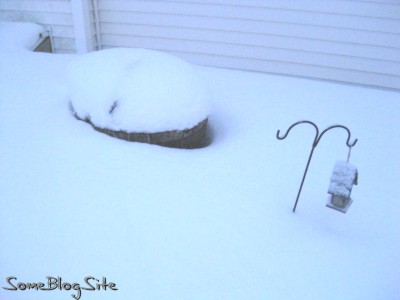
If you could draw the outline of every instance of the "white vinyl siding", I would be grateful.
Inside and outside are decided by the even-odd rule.
[[[400,89],[400,2],[393,0],[358,1],[352,0],[285,0],[161,0],[157,1],[131,0],[98,0],[101,37],[103,47],[141,47],[171,52],[196,63],[213,66],[308,77]]]
[[[88,23],[83,23],[89,27],[89,51],[100,48],[123,47],[138,47],[170,52],[194,63],[210,66],[297,76],[374,86],[400,90],[400,0],[230,0],[81,0],[86,2],[88,10]],[[36,22],[51,28],[56,53],[75,53],[77,49],[77,32],[80,33],[76,14],[71,3],[78,0],[0,0],[0,20]],[[99,25],[99,31],[96,36],[96,20]]]
[[[5,21],[32,22],[42,25],[50,29],[53,37],[53,48],[56,53],[76,53],[76,44],[72,9],[70,0],[0,0],[0,20]],[[95,50],[97,45],[96,44],[92,6],[90,5],[91,12],[89,12],[92,31],[90,39],[92,44],[91,50]],[[91,4],[91,0],[87,3]]]
[[[33,0],[29,1],[19,0],[0,0],[0,20],[7,21],[34,22],[50,28],[52,33],[55,52],[64,53],[69,53],[74,52],[75,47],[71,6],[69,0],[39,0]]]

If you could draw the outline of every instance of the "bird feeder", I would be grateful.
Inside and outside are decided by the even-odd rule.
[[[316,124],[310,121],[304,120],[295,123],[291,125],[283,136],[280,135],[280,130],[277,131],[276,135],[277,139],[282,140],[286,138],[292,128],[300,124],[308,124],[313,126],[316,132],[315,136],[307,163],[300,186],[295,203],[293,208],[293,212],[295,212],[300,195],[304,182],[314,151],[322,137],[325,133],[333,129],[337,128],[341,128],[347,131],[348,135],[347,139],[346,144],[349,149],[347,160],[347,164],[349,160],[352,147],[357,143],[357,138],[350,144],[350,138],[351,134],[349,129],[342,125],[334,125],[330,126],[324,130],[320,133],[318,128]],[[337,209],[343,212],[346,212],[342,209],[348,209],[349,199],[350,193],[342,199],[335,196],[343,197],[340,193],[334,193],[334,189],[333,189],[329,200],[327,205],[332,208]],[[350,192],[352,186],[353,182],[350,186]],[[332,204],[332,201],[337,204],[336,205]],[[342,184],[338,182],[339,187]],[[335,176],[335,181],[336,180],[337,176]],[[348,198],[346,201],[346,197]]]
[[[358,172],[356,167],[345,161],[337,161],[334,166],[330,181],[328,192],[330,195],[327,202],[326,206],[341,212],[345,214],[353,201],[350,197],[353,185],[357,185],[358,177]]]

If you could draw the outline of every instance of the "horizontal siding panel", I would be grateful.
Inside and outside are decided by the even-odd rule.
[[[400,78],[393,76],[384,76],[377,74],[367,74],[360,72],[350,70],[328,69],[315,66],[296,64],[289,65],[285,63],[280,62],[242,58],[204,54],[199,53],[185,52],[154,48],[156,50],[168,51],[170,53],[180,57],[190,62],[207,66],[211,66],[232,69],[232,65],[236,69],[246,70],[281,75],[298,76],[313,79],[325,80],[346,83],[351,83],[389,89],[398,90],[400,85]],[[105,48],[110,48],[106,46]]]
[[[193,17],[202,17],[212,23],[212,18],[224,20],[237,20],[274,22],[281,23],[286,23],[298,25],[307,25],[328,27],[350,29],[356,29],[364,31],[368,31],[392,33],[397,33],[400,26],[400,20],[362,17],[339,15],[335,15],[319,13],[299,13],[295,11],[287,11],[279,9],[251,9],[249,13],[244,14],[241,10],[245,10],[239,7],[235,9],[236,14],[232,14],[232,9],[228,7],[224,8],[219,11],[213,11],[209,13],[205,13],[202,11],[189,10],[191,11],[180,11],[180,9],[173,10],[172,12],[166,12],[161,9],[149,6],[145,9],[141,9],[137,8],[133,11],[106,10],[109,12],[114,12],[118,13],[129,12],[154,16],[156,15],[177,17],[184,16],[188,18]]]
[[[99,10],[100,31],[104,47],[137,47],[154,49],[176,53],[197,58],[196,63],[231,68],[277,73],[390,87],[400,89],[400,1],[392,3],[392,0],[365,1],[351,0],[285,0],[152,0],[148,1],[138,0],[99,0]]]
[[[90,38],[94,50],[98,39],[102,41],[102,47],[136,47],[153,49],[175,53],[194,62],[206,65],[341,81],[400,89],[400,0],[261,0],[98,0],[100,29],[100,39],[96,36],[95,23],[92,1],[89,0]],[[73,53],[75,48],[73,21],[70,0],[0,0],[0,20],[21,21],[30,21],[52,27],[55,48],[57,53]]]
[[[397,90],[400,85],[400,79],[399,77],[370,73],[358,72],[353,70],[331,69],[322,68],[318,66],[295,64],[288,65],[282,62],[268,61],[261,61],[247,58],[239,59],[235,57],[203,56],[190,53],[182,53],[176,52],[174,53],[190,61],[205,64],[209,63],[223,68],[230,68],[230,67],[234,61],[239,69],[247,68],[252,71],[263,72],[281,75],[297,76],[315,79],[320,79],[346,83],[352,83],[377,87],[381,87]]]
[[[392,33],[383,33],[363,31],[339,28],[323,27],[312,27],[308,25],[300,25],[285,23],[231,19],[203,18],[205,17],[197,18],[186,16],[174,16],[158,14],[148,15],[150,14],[144,14],[124,12],[100,12],[100,22],[105,23],[111,23],[117,20],[119,24],[124,23],[128,23],[167,26],[188,27],[237,32],[259,33],[289,37],[291,36],[304,38],[323,40],[347,43],[352,43],[370,45],[375,45],[387,47],[400,48],[400,35]]]
[[[357,16],[388,18],[399,19],[400,6],[398,4],[388,3],[382,3],[361,1],[337,0],[321,0],[317,1],[313,0],[304,0],[300,1],[296,0],[269,0],[265,1],[261,0],[199,0],[161,0],[161,2],[187,3],[194,4],[207,4],[222,5],[241,6],[261,8],[276,8],[288,10],[292,10],[302,12],[318,12],[334,14],[345,14]]]
[[[63,13],[71,13],[71,6],[69,1],[45,0],[37,1],[13,0],[0,0],[0,10],[7,10],[28,11],[32,12]]]
[[[55,25],[51,26],[52,35],[54,36],[61,37],[70,38],[74,38],[74,31],[72,26],[66,26]]]
[[[322,0],[317,1],[313,0],[304,0],[300,1],[296,0],[267,0],[269,1],[245,0],[196,0],[192,1],[184,0],[147,1],[133,0],[117,1],[99,0],[99,10],[131,11],[136,10],[150,10],[154,12],[158,12],[162,11],[166,13],[189,14],[197,11],[211,16],[214,12],[221,14],[227,14],[232,13],[232,17],[240,17],[244,15],[254,15],[259,16],[265,8],[283,9],[289,11],[312,12],[317,12],[327,14],[333,14],[359,16],[378,18],[395,19],[400,19],[400,5],[365,2],[356,1]],[[243,11],[243,13],[238,14],[237,11]],[[385,9],[381,9],[384,4]]]
[[[71,0],[66,0],[0,0],[0,20],[8,21],[27,22],[31,22],[39,24],[49,28],[53,38],[53,48],[56,53],[70,53],[75,52],[75,48],[74,29],[72,11]]]
[[[58,50],[63,50],[74,51],[75,53],[75,41],[73,38],[69,38],[61,37],[63,38],[57,37],[53,37],[53,47]]]
[[[136,25],[130,24],[103,23],[101,28],[103,34],[111,35],[126,36],[135,36],[159,38],[184,39],[189,39],[199,41],[222,43],[238,44],[261,47],[285,49],[291,49],[301,51],[307,51],[311,53],[333,54],[343,56],[356,56],[362,58],[378,59],[390,62],[400,62],[400,51],[393,48],[388,48],[364,45],[345,43],[338,43],[326,41],[280,36],[261,34],[210,30],[161,26]]]
[[[0,0],[0,20],[10,21],[31,22],[43,25],[50,28],[53,36],[54,49],[56,53],[66,53],[75,52],[76,47],[75,38],[77,32],[84,32],[79,30],[75,32],[74,28],[79,25],[74,23],[71,0]],[[95,26],[95,21],[92,0],[83,0],[87,2],[87,16],[89,16],[89,35],[88,39],[90,44],[88,50],[97,50],[97,41],[94,37],[96,33]],[[79,0],[76,7],[79,7]]]
[[[196,53],[205,53],[223,56],[231,56],[244,58],[248,57],[260,60],[286,61],[289,64],[293,63],[297,64],[316,65],[323,67],[344,69],[400,76],[400,63],[390,62],[384,62],[377,60],[364,59],[356,57],[351,57],[328,55],[319,53],[301,52],[292,50],[268,48],[234,44],[217,44],[210,42],[187,40],[157,39],[153,39],[148,37],[141,37],[137,36],[133,37],[124,36],[123,38],[113,35],[103,35],[102,40],[104,45],[127,46],[136,45],[139,43],[145,45],[151,45],[151,49],[159,43],[161,47],[165,47],[169,50],[175,50],[186,51]]]
[[[12,11],[8,11],[2,10],[4,11],[0,11],[0,19],[7,21],[19,21],[32,22],[44,25],[54,25],[71,26],[73,25],[72,16],[71,14],[57,13],[52,14],[40,12],[34,12],[36,13],[30,12]]]

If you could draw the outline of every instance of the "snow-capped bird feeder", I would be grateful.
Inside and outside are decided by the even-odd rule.
[[[341,125],[334,125],[330,126],[324,130],[320,133],[319,129],[316,124],[312,122],[307,120],[303,120],[295,123],[291,125],[283,136],[280,135],[280,130],[277,131],[276,135],[277,139],[282,140],[286,138],[293,127],[302,124],[308,124],[313,126],[315,130],[315,135],[307,163],[296,199],[293,209],[293,212],[295,212],[300,195],[307,173],[314,151],[322,137],[325,133],[333,129],[337,128],[341,128],[347,131],[348,136],[347,139],[346,144],[349,149],[347,160],[348,163],[350,157],[351,149],[357,142],[357,138],[350,144],[350,138],[351,134],[349,129],[345,126]],[[345,212],[341,206],[341,200],[335,197],[333,201],[339,205],[333,207],[329,205],[328,206],[341,211]],[[343,201],[347,203],[345,206],[347,212],[349,204],[346,208],[346,206],[349,202],[344,199]],[[349,199],[350,194],[349,192],[348,197]],[[334,194],[337,196],[341,196],[343,195],[338,195]],[[354,181],[355,176],[352,181]],[[351,192],[351,185],[350,190]]]
[[[327,202],[326,206],[341,212],[346,213],[348,209],[352,203],[352,199],[350,197],[353,185],[357,185],[358,181],[358,172],[356,167],[345,161],[337,161],[334,166],[330,181],[328,192],[330,195]]]

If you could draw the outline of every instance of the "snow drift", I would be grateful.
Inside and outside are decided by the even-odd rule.
[[[37,42],[45,30],[43,26],[36,24],[32,23],[16,22],[0,22],[0,50],[10,50],[14,51],[24,49],[31,50],[32,46]]]

